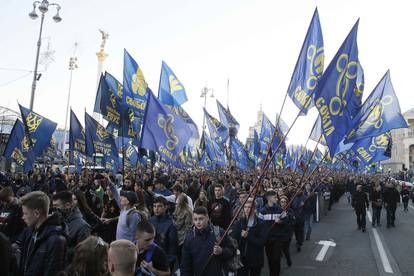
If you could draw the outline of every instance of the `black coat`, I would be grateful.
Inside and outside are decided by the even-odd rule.
[[[64,270],[66,262],[66,253],[67,249],[66,236],[67,233],[65,227],[61,222],[59,217],[57,214],[53,214],[44,222],[36,232],[33,227],[27,228],[24,230],[19,241],[20,251],[20,275],[29,276],[52,276],[60,271]]]
[[[355,210],[363,210],[369,207],[369,203],[367,194],[365,192],[361,191],[357,191],[353,194],[352,201],[352,205]]]
[[[395,188],[386,188],[383,195],[384,197],[384,203],[390,206],[395,207],[400,201],[400,195],[397,189]]]
[[[243,265],[250,267],[262,267],[264,264],[264,247],[266,240],[266,228],[264,222],[256,217],[254,221],[253,226],[247,227],[247,219],[243,217],[243,218],[236,222],[233,227],[232,231],[231,236],[237,241],[241,256]],[[243,238],[241,235],[242,230],[246,230],[248,228],[248,234],[246,238]]]
[[[209,275],[218,276],[224,276],[224,271],[225,261],[227,260],[236,254],[236,251],[227,235],[224,239],[221,245],[223,250],[221,255],[217,256],[213,255],[209,261],[209,259],[212,254],[216,239],[212,225],[210,225],[206,228],[201,230],[196,229],[195,227],[187,233],[182,250],[182,257],[180,271],[182,276],[211,276]],[[220,229],[220,236],[224,235],[224,230]]]

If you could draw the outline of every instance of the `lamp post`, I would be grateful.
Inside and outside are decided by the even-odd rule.
[[[214,90],[211,88],[204,87],[201,91],[201,93],[200,97],[203,98],[204,96],[204,106],[203,104],[204,109],[206,109],[207,97],[208,93],[211,92],[210,97],[213,98],[214,98]],[[205,129],[205,113],[203,113],[203,127],[202,125],[203,130],[202,130],[204,133]]]
[[[77,58],[75,57],[70,57],[69,64],[70,75],[69,84],[68,95],[66,109],[65,123],[64,134],[64,142],[66,145],[66,142],[69,143],[69,141],[67,141],[67,127],[69,111],[70,102],[71,88],[72,82],[72,78],[73,70],[77,69],[78,67],[77,63]],[[75,43],[75,48],[76,50],[77,43]]]
[[[29,13],[29,17],[34,20],[38,18],[38,14],[36,12],[36,8],[40,11],[41,15],[41,19],[40,30],[38,39],[37,44],[37,50],[35,64],[34,73],[31,92],[30,105],[30,109],[33,110],[34,98],[36,88],[36,84],[40,77],[37,74],[39,58],[41,44],[42,32],[45,14],[48,12],[50,6],[56,6],[57,13],[53,16],[53,20],[57,23],[61,21],[62,19],[59,14],[61,7],[59,4],[55,3],[50,3],[46,0],[42,0],[44,1],[37,1],[33,2],[33,8],[32,12]]]

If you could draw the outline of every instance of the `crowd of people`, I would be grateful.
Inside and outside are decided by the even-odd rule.
[[[325,169],[320,169],[302,184],[302,172],[283,172],[272,170],[265,173],[258,185],[254,185],[259,177],[260,172],[178,170],[166,168],[148,168],[140,167],[136,171],[123,174],[84,172],[80,175],[66,175],[57,170],[48,169],[44,173],[37,169],[30,175],[2,173],[0,180],[0,271],[9,273],[1,275],[43,276],[138,275],[227,275],[231,273],[239,275],[260,275],[266,266],[270,275],[279,275],[283,258],[289,268],[294,264],[290,253],[291,247],[299,252],[305,242],[311,239],[312,225],[316,220],[317,199],[324,202],[327,211],[346,192],[358,216],[358,226],[365,232],[365,210],[371,200],[374,213],[373,225],[380,222],[381,207],[385,204],[387,211],[387,223],[391,227],[395,225],[395,205],[389,201],[397,199],[392,182],[381,175],[357,175]]]

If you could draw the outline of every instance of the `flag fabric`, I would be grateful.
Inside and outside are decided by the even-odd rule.
[[[272,140],[273,139],[273,142],[271,146],[273,150],[277,149],[279,147],[280,152],[284,152],[286,149],[285,141],[283,144],[279,146],[279,144],[282,140],[281,134],[280,130],[276,132],[274,139],[273,138],[273,136],[276,129],[266,115],[263,112],[261,129],[260,136],[260,140],[262,143],[261,150],[262,148],[262,153],[266,153]]]
[[[319,81],[318,88],[315,94],[315,104],[318,110],[322,120],[322,128],[326,142],[330,150],[331,157],[333,156],[339,143],[344,137],[350,129],[352,120],[356,114],[352,114],[350,110],[347,109],[347,104],[359,98],[354,95],[360,93],[355,91],[358,72],[358,66],[359,62],[358,57],[357,34],[359,19],[355,24],[333,59]]]
[[[86,155],[85,133],[85,131],[75,114],[71,109],[70,111],[70,119],[69,140],[69,151],[72,152],[76,151],[84,155]]]
[[[390,131],[387,131],[376,136],[368,137],[358,140],[347,153],[346,158],[358,163],[358,167],[364,167],[373,163],[389,159],[390,157],[390,149],[392,144],[392,140]]]
[[[158,95],[159,99],[161,103],[166,104],[173,106],[180,106],[188,100],[187,98],[185,89],[181,82],[178,79],[174,73],[164,61],[162,61],[162,65],[161,69],[160,80]]]
[[[160,103],[150,90],[148,100],[148,104],[145,112],[140,143],[140,147],[150,150],[156,151],[165,161],[179,168],[183,167],[179,161],[179,155],[187,143],[191,136],[191,131],[185,122],[178,116]]]
[[[309,109],[313,107],[313,94],[318,85],[318,82],[323,72],[324,66],[324,52],[322,32],[317,9],[316,8],[310,24],[296,64],[287,93],[297,107],[301,110],[300,115],[306,115]]]
[[[200,138],[197,125],[195,123],[181,105],[178,105],[174,99],[172,94],[164,92],[161,90],[159,90],[158,99],[160,102],[172,112],[176,115],[178,115],[187,125],[190,129],[191,133],[191,137],[195,139],[199,139]]]
[[[135,168],[139,159],[138,153],[136,147],[131,143],[127,143],[125,146],[125,162],[127,167],[131,168]]]
[[[353,127],[346,137],[345,143],[351,143],[364,138],[372,136],[376,136],[392,129],[404,128],[408,127],[407,123],[401,113],[399,102],[392,85],[389,71],[387,71],[370,95],[364,103],[360,111],[354,119],[352,123]]]
[[[230,128],[236,128],[236,134],[238,130],[240,125],[230,112],[230,111],[228,108],[226,109],[223,107],[221,103],[217,100],[216,102],[217,104],[219,116],[221,123],[230,130]]]
[[[25,134],[25,128],[22,122],[18,118],[13,127],[8,140],[7,144],[3,153],[3,155],[6,159],[13,160],[17,164],[23,167],[23,171],[26,172],[30,171],[33,167],[34,155],[27,137]]]
[[[237,139],[232,139],[231,150],[232,154],[232,158],[235,162],[236,166],[241,170],[247,170],[248,168],[248,156],[241,142]]]
[[[124,49],[124,60],[123,83],[123,102],[129,107],[139,112],[144,113],[146,106],[148,95],[149,89],[141,69],[137,63],[128,52]]]
[[[119,157],[117,148],[114,140],[111,134],[100,124],[89,115],[90,114],[85,113],[85,133],[86,157],[93,157],[94,154],[102,154],[105,158],[109,158],[114,161],[114,166],[118,167]]]
[[[204,169],[209,170],[213,170],[214,168],[213,162],[210,159],[207,153],[208,152],[204,152],[201,157],[200,161],[199,162],[199,166]]]
[[[227,163],[227,159],[224,150],[218,143],[213,140],[204,132],[202,137],[204,141],[201,143],[205,146],[205,150],[214,166],[226,167]]]
[[[164,105],[172,112],[181,118],[186,124],[190,130],[191,134],[191,138],[198,139],[200,138],[198,128],[196,124],[182,106],[172,106]]]
[[[104,118],[109,122],[119,127],[121,126],[122,120],[121,122],[122,106],[122,99],[117,96],[117,90],[113,90],[108,84],[105,77],[102,73],[99,82],[97,95],[94,108],[94,112],[102,114]]]
[[[57,126],[57,124],[42,116],[36,113],[31,110],[24,107],[19,104],[20,109],[26,134],[29,138],[30,147],[32,147],[35,156],[41,156],[44,151],[49,144],[53,134]]]
[[[209,130],[210,136],[211,138],[220,144],[224,144],[227,140],[229,136],[229,133],[227,127],[222,124],[219,120],[215,118],[207,112],[205,108],[203,108],[206,121]]]

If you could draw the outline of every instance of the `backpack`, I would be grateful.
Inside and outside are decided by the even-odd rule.
[[[138,214],[140,221],[145,220],[143,221],[147,221],[147,219],[146,215],[141,212],[135,208],[133,208],[128,211],[126,220],[126,224],[129,229],[130,225],[133,214]]]
[[[228,234],[228,237],[233,247],[236,248],[236,254],[227,260],[225,263],[226,270],[230,271],[231,272],[238,272],[236,271],[243,267],[243,265],[241,261],[241,256],[240,251],[238,247],[237,241],[230,236]],[[216,240],[217,241],[219,241],[221,237],[220,232],[220,228],[217,226],[213,226],[214,236],[215,234]]]

